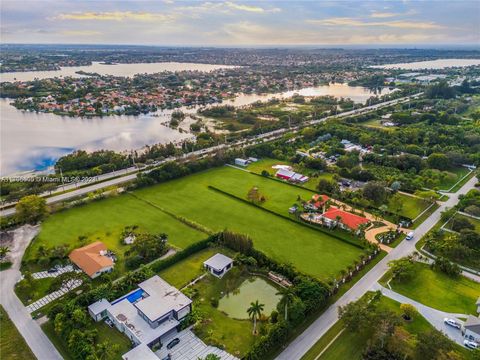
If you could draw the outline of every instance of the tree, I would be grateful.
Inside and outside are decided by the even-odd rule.
[[[167,248],[166,242],[167,244],[168,235],[164,233],[156,234],[145,233],[141,233],[136,236],[135,241],[132,245],[131,250],[137,254],[142,258],[148,261],[164,254]]]
[[[113,344],[107,340],[99,344],[97,344],[95,352],[96,359],[101,360],[107,360],[112,359],[119,350],[120,346],[117,344]]]
[[[444,353],[452,350],[453,346],[450,340],[444,336],[441,332],[435,329],[431,329],[431,330],[418,334],[417,338],[418,340],[416,350],[417,358],[422,359],[435,359],[439,353]]]
[[[260,304],[258,300],[254,301],[256,302],[251,302],[250,306],[247,310],[248,316],[252,319],[254,324],[253,328],[253,332],[254,336],[256,334],[256,330],[257,320],[261,315],[263,311],[264,307],[264,304]]]
[[[74,286],[77,281],[85,281],[86,277],[85,277],[84,273],[80,273],[75,271],[70,271],[72,272],[66,272],[61,274],[55,278],[52,284],[52,286],[58,288],[56,289],[63,287],[70,291]]]
[[[412,319],[418,313],[416,309],[413,305],[406,303],[400,305],[400,308],[403,313],[405,319],[408,320]]]
[[[260,202],[261,196],[258,187],[253,187],[248,191],[247,195],[247,199],[253,203],[256,203]]]
[[[317,186],[317,190],[321,193],[333,194],[338,192],[339,191],[339,187],[337,183],[335,181],[331,180],[324,179],[320,179],[318,184]]]
[[[16,211],[16,216],[19,222],[24,223],[29,223],[33,224],[44,219],[48,213],[45,199],[40,197],[36,195],[29,195],[20,199],[15,207]]]
[[[295,292],[293,287],[284,287],[276,294],[282,296],[282,301],[284,304],[284,318],[287,322],[288,320],[288,308],[291,304],[293,301],[295,297]]]
[[[10,251],[10,249],[6,246],[0,246],[0,261],[4,259]]]
[[[440,170],[447,170],[451,165],[450,160],[445,154],[439,153],[433,153],[427,157],[427,162],[430,168],[432,168]]]
[[[209,354],[203,359],[206,360],[221,360],[221,357],[217,355],[212,353],[213,354]],[[199,360],[201,360],[200,357]]]
[[[387,192],[383,184],[375,181],[372,181],[367,183],[363,189],[363,196],[367,199],[371,201],[376,205],[380,205],[386,202],[387,198]]]
[[[397,260],[393,260],[388,263],[392,273],[392,279],[400,281],[408,279],[413,275],[414,268],[414,264],[411,258],[405,257]]]
[[[340,319],[344,322],[346,327],[350,330],[354,332],[359,332],[371,328],[372,324],[372,308],[365,299],[361,299],[355,302],[351,302],[344,306],[339,306],[339,315]]]
[[[453,218],[451,222],[451,226],[452,230],[459,232],[465,229],[470,230],[474,230],[474,225],[466,218],[457,216]]]

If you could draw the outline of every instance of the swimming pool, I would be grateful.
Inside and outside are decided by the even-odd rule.
[[[113,305],[117,303],[126,299],[131,303],[133,303],[140,299],[143,296],[144,292],[141,288],[138,289],[112,302],[112,306]]]

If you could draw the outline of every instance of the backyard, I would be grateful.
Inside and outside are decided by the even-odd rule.
[[[0,305],[0,327],[1,331],[0,340],[0,358],[7,360],[32,360],[36,359],[32,352],[4,309]]]
[[[395,197],[390,197],[389,203],[387,205],[390,211],[402,216],[409,218],[413,220],[427,208],[431,205],[431,203],[422,199],[417,197],[411,196],[401,193],[396,194],[401,200],[402,207],[398,212],[395,208],[395,205],[392,200]]]
[[[437,271],[433,271],[428,265],[421,263],[414,263],[414,275],[411,279],[400,282],[391,280],[390,285],[394,291],[436,309],[447,312],[469,314],[476,315],[476,302],[480,293],[480,284],[462,276],[458,278],[452,278],[443,273]],[[384,286],[390,277],[388,272],[381,281]]]

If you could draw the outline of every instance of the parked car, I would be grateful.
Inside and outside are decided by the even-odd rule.
[[[479,348],[479,345],[475,342],[468,340],[464,340],[464,346],[471,349],[475,349]]]
[[[459,329],[461,328],[461,324],[452,319],[448,318],[444,318],[444,322],[445,324],[453,327]]]
[[[113,328],[114,324],[111,319],[107,317],[105,320],[105,322],[108,326]]]
[[[414,232],[409,232],[406,237],[406,240],[412,240],[414,237]]]
[[[51,268],[47,270],[47,273],[54,273],[58,272],[58,269],[54,267],[55,268]]]
[[[167,349],[171,349],[175,346],[180,342],[180,339],[178,338],[176,338],[174,339],[167,344]]]

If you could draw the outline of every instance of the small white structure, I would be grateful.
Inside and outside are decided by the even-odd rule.
[[[249,163],[250,161],[248,159],[236,158],[235,161],[235,165],[242,166],[242,167],[246,167]]]
[[[128,352],[123,355],[122,354],[122,359],[125,360],[159,360],[159,359],[151,349],[145,344],[140,344]]]
[[[462,328],[462,334],[466,339],[480,343],[480,318],[470,315],[468,315],[467,319],[463,325]]]
[[[133,244],[135,242],[136,236],[133,234],[131,234],[124,238],[124,244],[129,245]]]
[[[112,305],[105,299],[101,299],[101,300],[94,303],[88,306],[88,311],[91,317],[97,322],[102,320],[107,317],[107,309]]]
[[[257,162],[258,160],[258,158],[253,157],[249,157],[248,160],[250,162]]]
[[[229,270],[233,267],[233,260],[223,254],[217,253],[203,263],[205,268],[213,275],[221,279],[225,274]]]

